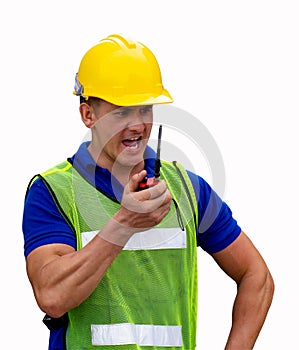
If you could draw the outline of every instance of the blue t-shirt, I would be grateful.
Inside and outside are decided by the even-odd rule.
[[[27,193],[24,204],[23,223],[24,244],[25,258],[32,251],[38,247],[43,245],[55,243],[67,244],[76,249],[76,238],[72,230],[58,210],[48,190],[39,178],[32,185]],[[230,209],[211,188],[203,178],[188,171],[189,176],[195,191],[197,197],[198,207],[198,219],[197,244],[210,254],[217,252],[223,249],[233,242],[242,231],[233,217]],[[79,148],[76,154],[69,160],[82,176],[89,182],[106,195],[121,202],[123,187],[117,180],[108,170],[100,167],[94,162],[87,148],[89,143],[85,142]],[[62,328],[55,331],[50,331],[49,350],[65,350],[65,329]],[[150,178],[154,174],[155,152],[149,147],[147,147],[144,155],[145,163],[145,168]]]

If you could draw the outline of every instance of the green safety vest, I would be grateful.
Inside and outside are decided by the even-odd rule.
[[[67,350],[95,349],[108,350],[116,349],[123,350],[183,349],[188,350],[195,349],[197,309],[197,251],[196,247],[197,203],[192,184],[186,172],[179,164],[162,161],[161,178],[165,180],[172,195],[173,199],[170,211],[160,224],[147,231],[134,234],[110,266],[94,291],[83,303],[68,312],[69,322],[66,337]],[[40,175],[42,180],[48,188],[59,210],[76,234],[78,250],[85,246],[105,225],[112,215],[120,209],[120,203],[101,192],[83,178],[69,162],[66,161]]]

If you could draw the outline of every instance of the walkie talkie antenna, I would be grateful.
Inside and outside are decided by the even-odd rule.
[[[154,177],[148,178],[145,176],[139,184],[137,191],[138,189],[138,191],[147,189],[156,185],[159,183],[160,173],[160,157],[161,143],[162,129],[162,125],[159,126],[158,141],[157,150],[154,168]]]
[[[162,125],[159,126],[158,139],[157,152],[155,161],[154,172],[154,180],[157,181],[159,180],[160,176],[160,157],[161,143],[162,129]]]

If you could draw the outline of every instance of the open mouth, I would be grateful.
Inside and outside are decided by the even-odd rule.
[[[141,138],[142,140],[141,135],[140,137],[136,137],[123,140],[122,143],[126,148],[133,150],[138,148],[140,144]]]

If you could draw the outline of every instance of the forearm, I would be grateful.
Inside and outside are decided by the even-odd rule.
[[[123,246],[132,234],[132,229],[124,227],[112,218],[94,239],[83,248],[78,251],[72,251],[65,254],[58,254],[54,256],[38,270],[38,278],[34,278],[35,283],[34,288],[36,298],[40,308],[53,317],[59,317],[69,310],[77,306],[85,300],[93,291],[101,280],[110,265],[121,251]],[[111,240],[105,239],[111,236]]]
[[[259,277],[253,274],[251,276],[243,278],[239,285],[233,308],[232,323],[231,329],[225,349],[226,350],[252,350],[265,320],[273,297],[274,286],[272,278],[269,272],[267,270],[265,273],[261,273]]]

